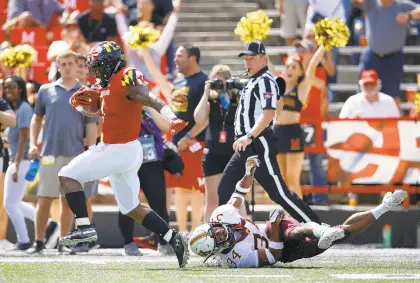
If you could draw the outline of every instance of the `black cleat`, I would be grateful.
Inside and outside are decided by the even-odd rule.
[[[43,253],[44,248],[44,244],[41,242],[39,243],[35,242],[32,247],[26,250],[26,253],[29,254],[39,254]]]
[[[57,246],[57,242],[59,238],[59,226],[57,222],[53,221],[51,221],[48,225],[45,234],[45,248],[49,248],[52,249],[56,247]]]
[[[67,246],[69,247],[77,245],[79,243],[87,243],[92,242],[97,240],[97,233],[93,224],[89,224],[91,225],[81,225],[71,231],[69,235],[59,240],[59,245]]]
[[[189,257],[188,240],[188,235],[189,234],[185,233],[174,232],[175,234],[172,238],[170,242],[170,244],[172,247],[176,255],[178,260],[179,266],[181,268],[185,267],[188,262]]]

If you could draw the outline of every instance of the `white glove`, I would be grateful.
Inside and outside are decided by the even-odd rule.
[[[284,216],[284,212],[278,209],[271,209],[269,213],[269,221],[270,223],[274,223],[276,220],[279,215],[282,219]]]
[[[256,168],[260,166],[261,162],[258,158],[258,157],[259,156],[255,155],[247,158],[246,165],[245,164],[246,170],[245,174],[249,176],[253,175],[255,172]]]

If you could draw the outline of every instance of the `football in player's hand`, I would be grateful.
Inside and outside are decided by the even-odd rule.
[[[78,105],[74,108],[80,112],[84,112],[83,111],[90,114],[96,114],[99,112],[100,102],[100,93],[96,90],[84,87],[84,88],[79,89],[74,95],[74,97],[76,101],[76,105]]]

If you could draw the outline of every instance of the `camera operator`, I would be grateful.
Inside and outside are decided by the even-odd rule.
[[[244,63],[250,77],[249,81],[242,90],[235,117],[234,127],[236,140],[233,145],[235,152],[225,169],[218,188],[219,200],[219,205],[226,204],[235,190],[245,194],[251,188],[242,188],[238,182],[246,172],[243,165],[250,156],[257,155],[262,162],[255,174],[257,180],[266,191],[271,199],[282,206],[292,216],[300,221],[308,222],[312,221],[320,223],[319,217],[294,193],[290,191],[283,180],[277,163],[274,136],[271,128],[275,114],[277,102],[282,94],[280,90],[285,84],[283,79],[274,77],[268,69],[268,61],[263,43],[257,41],[246,43],[244,51],[240,53],[238,57],[244,57]]]
[[[205,186],[205,198],[204,221],[209,221],[211,214],[218,206],[218,201],[217,186],[221,179],[223,171],[233,154],[234,130],[234,120],[242,86],[237,79],[232,78],[230,68],[225,65],[217,65],[213,67],[210,76],[210,80],[206,81],[204,93],[199,103],[194,112],[194,118],[196,123],[208,123],[205,139],[205,146],[202,163]]]

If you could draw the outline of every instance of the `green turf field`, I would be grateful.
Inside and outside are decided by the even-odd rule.
[[[420,282],[420,250],[398,249],[369,249],[357,247],[353,248],[347,246],[343,248],[334,248],[315,258],[298,261],[289,265],[279,264],[270,268],[236,270],[212,267],[203,267],[200,263],[200,258],[192,257],[189,265],[184,269],[178,269],[174,257],[162,257],[150,251],[143,257],[122,257],[120,249],[106,250],[101,249],[93,251],[88,254],[76,255],[59,255],[54,251],[48,251],[42,256],[26,256],[21,252],[0,252],[0,282],[31,282],[53,282],[92,283],[119,282],[123,283],[134,282],[214,282],[267,282],[385,282]]]

